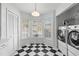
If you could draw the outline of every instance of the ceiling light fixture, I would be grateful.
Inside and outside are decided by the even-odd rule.
[[[37,12],[37,7],[35,2],[35,9],[32,13],[32,17],[33,16],[37,17],[41,15],[39,14],[41,13]]]

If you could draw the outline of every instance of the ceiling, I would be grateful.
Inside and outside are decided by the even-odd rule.
[[[53,9],[56,9],[57,11],[57,9],[65,4],[68,4],[66,3],[36,3],[37,7],[37,11],[41,14],[43,14],[47,13],[52,12]],[[35,4],[33,3],[13,3],[14,7],[15,5],[17,9],[18,8],[20,11],[25,12],[31,14],[34,10]]]

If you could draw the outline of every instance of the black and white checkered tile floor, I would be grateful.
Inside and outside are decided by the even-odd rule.
[[[18,49],[14,55],[15,56],[66,56],[64,55],[63,54],[60,50],[56,50],[51,47],[46,45],[42,43],[36,43],[38,44],[31,43],[33,44],[22,46],[22,47],[19,51]]]

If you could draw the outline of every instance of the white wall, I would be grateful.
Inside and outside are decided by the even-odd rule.
[[[1,2],[0,4],[0,41],[1,39]]]
[[[62,3],[61,6],[56,9],[56,16],[59,15],[68,9],[75,5],[77,3],[66,3],[63,5]]]

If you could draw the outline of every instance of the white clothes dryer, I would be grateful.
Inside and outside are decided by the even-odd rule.
[[[68,32],[68,36],[67,40],[68,50],[70,51],[75,55],[79,55],[79,25],[71,25],[73,26],[68,26],[68,30],[67,28]]]

